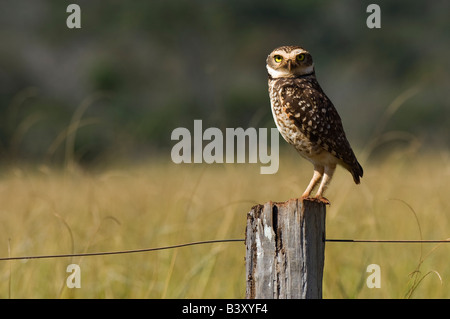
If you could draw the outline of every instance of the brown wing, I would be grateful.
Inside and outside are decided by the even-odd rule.
[[[320,86],[313,76],[304,78],[298,78],[285,81],[278,91],[282,104],[286,106],[286,111],[294,122],[298,129],[309,138],[311,142],[315,143],[342,161],[344,165],[352,174],[356,183],[359,183],[359,179],[363,174],[363,170],[358,162],[345,134],[340,116],[332,103],[322,90]]]

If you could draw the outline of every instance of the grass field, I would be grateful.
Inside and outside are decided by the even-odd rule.
[[[4,168],[0,173],[0,257],[106,251],[165,246],[193,241],[244,237],[246,214],[254,204],[270,201],[283,201],[300,195],[311,178],[312,167],[292,150],[280,158],[280,169],[276,175],[259,175],[259,165],[232,164],[218,165],[176,165],[167,161],[158,161],[139,166],[123,165],[88,173],[77,170],[57,170],[47,167],[33,168]],[[202,245],[155,252],[108,256],[6,261],[0,261],[0,298],[243,298],[245,294],[245,245],[241,242]],[[364,164],[365,174],[360,186],[354,185],[351,176],[342,169],[338,169],[327,193],[332,204],[327,211],[327,238],[382,239],[442,239],[450,237],[450,205],[448,199],[450,192],[450,154],[443,151],[432,156],[417,152],[413,153],[395,152],[388,156]],[[450,298],[450,244],[395,244],[327,243],[324,274],[324,298]],[[81,267],[81,289],[66,288],[67,267],[72,262]],[[379,264],[381,269],[381,288],[369,289],[366,284],[368,264]]]

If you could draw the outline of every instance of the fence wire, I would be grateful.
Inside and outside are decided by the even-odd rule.
[[[37,259],[65,258],[76,257],[104,256],[109,255],[115,255],[159,251],[206,244],[228,243],[237,242],[245,242],[245,239],[241,239],[223,239],[199,241],[180,244],[153,248],[134,249],[126,250],[103,252],[81,253],[61,254],[26,256],[4,257],[0,257],[0,261],[22,260]],[[386,243],[409,244],[438,243],[450,243],[450,238],[443,240],[389,240],[367,239],[325,239],[325,242],[344,243]]]

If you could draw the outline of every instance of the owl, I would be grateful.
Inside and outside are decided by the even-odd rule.
[[[341,165],[351,173],[356,184],[360,184],[360,179],[363,175],[363,169],[359,163],[345,135],[341,119],[333,104],[323,91],[316,78],[313,60],[311,54],[300,46],[282,46],[271,52],[266,61],[271,108],[276,125],[283,138],[290,144],[294,146],[301,156],[310,161],[314,167],[314,174],[308,186],[302,195],[302,199],[310,199],[329,204],[329,202],[323,195],[335,171],[337,164]],[[311,199],[310,194],[317,185],[319,185],[315,196]]]

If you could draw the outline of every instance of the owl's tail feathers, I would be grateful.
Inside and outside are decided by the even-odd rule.
[[[360,177],[363,177],[363,169],[361,165],[360,165],[358,161],[357,160],[355,164],[350,171],[353,177],[354,181],[356,184],[360,184]]]

